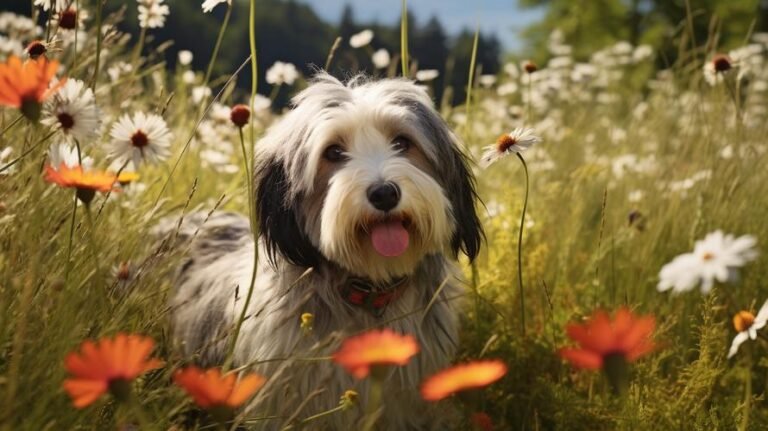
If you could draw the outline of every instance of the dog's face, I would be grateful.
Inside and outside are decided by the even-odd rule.
[[[425,255],[441,253],[456,255],[461,249],[472,259],[479,250],[482,233],[474,208],[475,194],[473,181],[456,139],[431,105],[431,100],[424,90],[405,80],[387,80],[365,83],[354,81],[346,86],[328,75],[321,75],[313,84],[294,99],[294,109],[259,142],[256,176],[261,233],[273,260],[278,252],[291,263],[312,267],[325,258],[357,275],[380,281],[411,273]]]

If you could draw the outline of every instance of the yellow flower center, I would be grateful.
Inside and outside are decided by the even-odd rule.
[[[705,252],[702,257],[704,261],[709,261],[713,259],[714,259],[715,255],[714,254],[710,252]]]
[[[753,314],[747,311],[739,311],[733,318],[733,323],[735,328],[737,332],[742,332],[746,331],[753,325],[755,318]]]

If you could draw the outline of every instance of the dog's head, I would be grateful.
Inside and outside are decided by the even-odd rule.
[[[346,85],[326,74],[321,74],[293,100],[293,109],[258,142],[256,171],[257,205],[262,237],[273,261],[278,253],[292,264],[315,267],[323,258],[357,275],[380,281],[410,274],[425,255],[440,253],[456,256],[462,251],[473,260],[481,246],[482,232],[475,209],[476,194],[472,175],[456,138],[436,111],[426,91],[409,81],[400,79],[368,82],[358,77]]]

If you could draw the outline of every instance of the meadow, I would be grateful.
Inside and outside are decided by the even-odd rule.
[[[549,62],[508,61],[499,75],[470,74],[468,101],[458,106],[436,101],[442,115],[464,142],[478,182],[479,209],[488,240],[475,264],[464,263],[467,293],[458,363],[490,358],[504,362],[507,374],[481,390],[458,393],[447,400],[460,413],[461,429],[663,430],[768,429],[767,309],[759,312],[768,298],[766,255],[768,199],[768,33],[744,34],[744,45],[727,53],[716,50],[716,35],[696,48],[686,43],[677,62],[661,71],[656,69],[654,48],[621,42],[593,53],[588,61],[574,61],[568,41],[556,32],[549,37]],[[34,18],[0,12],[0,331],[0,428],[9,430],[136,429],[215,429],[215,421],[189,419],[195,403],[175,377],[186,361],[171,341],[169,297],[174,271],[185,251],[152,234],[161,220],[181,220],[186,213],[224,209],[249,214],[248,186],[254,142],[282,115],[269,98],[235,87],[239,74],[266,74],[271,86],[300,91],[310,81],[289,64],[261,65],[222,76],[190,68],[190,53],[182,53],[174,69],[166,66],[161,50],[144,46],[144,37],[162,25],[166,12],[161,0],[139,0],[140,39],[136,41],[115,28],[120,15],[104,15],[91,1],[78,11],[68,1],[40,1]],[[121,333],[138,334],[153,339],[152,357],[163,361],[130,381],[133,394],[126,402],[114,386],[86,405],[76,407],[64,383],[73,373],[64,360],[85,342]],[[644,326],[643,351],[633,351],[625,332],[608,347],[593,332],[579,339],[577,325],[605,318],[595,311],[604,309],[613,319],[628,309]],[[313,430],[312,417],[360,407],[350,398],[335,412],[303,412],[295,417],[274,417],[263,411],[259,420],[236,414],[224,428],[258,429],[266,423]],[[432,77],[403,51],[377,54],[375,77],[406,75],[429,88]],[[540,141],[518,154],[498,147],[517,128],[529,129]],[[600,363],[569,360],[568,349],[578,345],[599,353]],[[251,112],[242,128],[232,122],[233,105]],[[486,167],[481,162],[488,146],[498,160]],[[736,353],[728,355],[735,336],[743,342]],[[365,33],[355,43],[365,50],[370,40]],[[621,355],[617,371],[607,357]],[[137,146],[137,129],[145,130],[143,143]]]

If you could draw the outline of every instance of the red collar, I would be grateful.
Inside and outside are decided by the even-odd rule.
[[[375,316],[380,317],[385,311],[387,306],[401,297],[408,285],[408,277],[403,276],[383,285],[374,283],[367,279],[355,278],[349,278],[346,284],[343,284],[340,289],[341,295],[348,303],[365,308]]]

